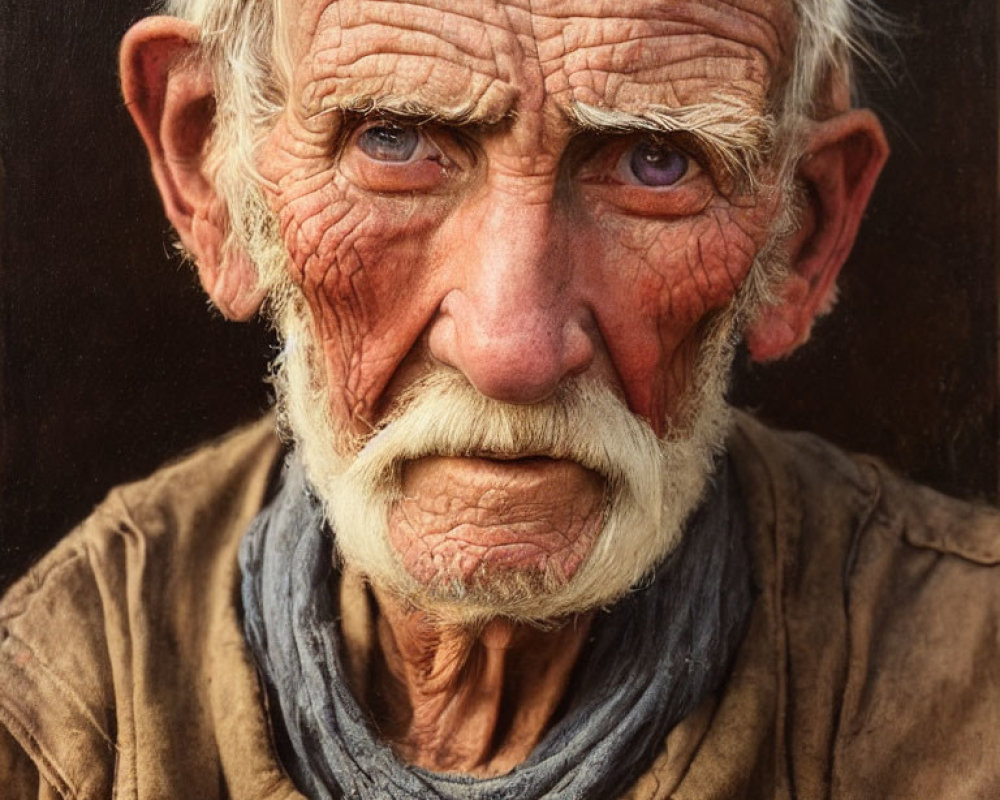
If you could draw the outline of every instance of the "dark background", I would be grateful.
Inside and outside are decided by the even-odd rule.
[[[112,484],[146,475],[166,458],[259,413],[269,404],[261,376],[272,345],[261,325],[231,325],[209,310],[189,271],[173,255],[140,142],[118,97],[115,49],[122,34],[147,8],[126,0],[63,2],[0,0],[0,565],[0,589],[90,510]],[[810,345],[784,364],[743,369],[736,396],[762,417],[783,427],[812,429],[848,448],[875,453],[909,475],[955,494],[994,499],[998,480],[997,375],[997,5],[995,0],[893,0],[885,5],[903,24],[891,83],[868,79],[868,100],[883,115],[894,151],[842,281],[841,301],[834,315],[820,324]]]

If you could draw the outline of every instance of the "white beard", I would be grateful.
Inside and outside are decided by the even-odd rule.
[[[660,440],[645,421],[628,410],[609,387],[579,378],[567,381],[551,399],[535,405],[507,405],[479,394],[458,371],[438,370],[411,388],[372,435],[359,440],[345,434],[332,420],[322,367],[305,309],[295,299],[284,306],[280,327],[286,345],[274,374],[283,421],[291,432],[308,477],[332,524],[340,557],[376,585],[447,621],[471,625],[498,616],[537,624],[613,602],[638,585],[678,545],[686,520],[700,503],[730,424],[730,410],[724,399],[733,350],[733,319],[723,312],[702,348],[684,413],[686,424]],[[608,490],[603,527],[590,554],[568,580],[552,574],[505,572],[470,583],[444,577],[429,583],[419,582],[408,572],[389,538],[389,519],[393,504],[401,498],[400,478],[404,461],[425,457],[493,454],[542,456],[573,460],[603,476]]]

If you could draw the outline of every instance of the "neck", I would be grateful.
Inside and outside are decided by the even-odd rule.
[[[436,772],[457,772],[483,777],[505,773],[525,760],[553,722],[590,627],[591,614],[572,617],[553,628],[542,629],[498,618],[476,628],[441,622],[376,589],[377,613],[375,650],[365,699],[379,731],[406,762]]]

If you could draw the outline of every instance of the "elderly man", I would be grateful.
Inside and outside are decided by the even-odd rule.
[[[274,370],[284,447],[267,420],[118,491],[6,596],[0,611],[0,769],[6,797],[123,798],[982,798],[1000,795],[998,515],[932,494],[813,438],[772,433],[726,406],[727,373],[739,341],[759,360],[781,357],[808,339],[814,317],[825,311],[888,147],[875,116],[850,107],[850,54],[877,10],[849,0],[420,0],[178,0],[130,30],[122,46],[122,83],[168,214],[213,303],[231,319],[249,319],[263,306],[285,343]]]

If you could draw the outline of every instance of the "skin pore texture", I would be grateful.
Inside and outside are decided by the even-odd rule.
[[[694,382],[713,325],[730,307],[782,215],[783,200],[773,139],[775,100],[789,72],[796,18],[788,0],[414,0],[287,0],[282,5],[279,64],[288,84],[284,107],[255,150],[261,189],[287,257],[287,279],[307,321],[320,390],[312,394],[342,438],[324,444],[349,461],[419,382],[443,370],[457,374],[480,395],[502,404],[530,407],[545,403],[576,379],[605,387],[658,438],[681,437],[696,417]],[[409,762],[433,770],[483,775],[501,774],[524,760],[554,720],[591,624],[589,607],[532,625],[499,616],[463,626],[373,584],[376,634],[364,700],[382,736]],[[530,578],[542,569],[569,582],[601,543],[612,490],[606,477],[576,461],[542,452],[444,452],[414,457],[399,468],[399,493],[388,512],[388,537],[404,571],[415,581]],[[148,147],[168,214],[217,307],[237,319],[251,315],[261,299],[251,261],[223,250],[227,216],[206,161],[213,109],[211,72],[184,55],[197,47],[198,28],[173,18],[153,18],[133,27],[122,48],[123,91]],[[742,323],[750,351],[760,359],[780,357],[807,339],[814,314],[825,308],[887,148],[877,122],[868,112],[848,111],[843,87],[833,86],[827,99],[840,115],[806,127],[797,175],[805,201],[798,227],[782,242],[791,268],[772,305]]]
[[[405,760],[440,771],[464,772],[484,776],[505,773],[527,758],[552,721],[590,627],[592,614],[582,614],[552,630],[493,620],[471,634],[466,627],[436,624],[426,614],[401,606],[392,595],[376,592],[380,613],[377,625],[378,650],[367,704],[382,735],[397,743],[397,750]]]

